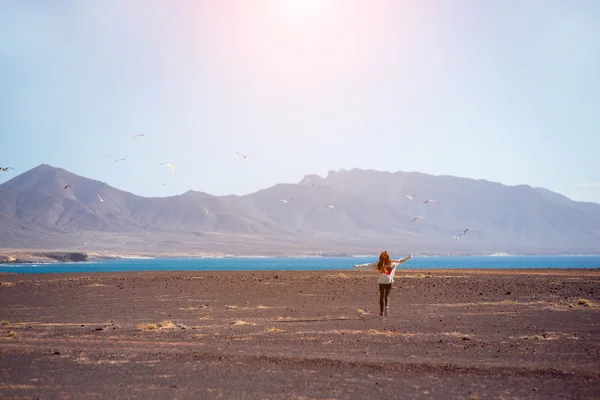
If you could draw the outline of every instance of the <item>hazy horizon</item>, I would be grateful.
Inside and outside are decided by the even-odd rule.
[[[550,189],[574,200],[600,203],[600,123],[596,114],[600,98],[600,45],[600,3],[583,0],[570,2],[526,0],[497,3],[460,0],[451,3],[402,1],[329,0],[181,1],[176,6],[161,0],[92,3],[59,1],[50,2],[4,2],[0,7],[0,126],[3,148],[0,166],[15,167],[14,171],[0,173],[0,183],[43,163],[143,196],[167,196],[197,190],[215,195],[246,194],[278,184],[299,182],[304,175],[357,168],[392,172],[401,171],[489,180],[511,186],[522,184]],[[170,162],[177,166],[176,174],[159,163]],[[128,159],[114,164],[107,156]],[[174,184],[175,188],[160,187],[159,182]],[[254,157],[243,160],[236,151]],[[146,133],[134,140],[127,135]]]

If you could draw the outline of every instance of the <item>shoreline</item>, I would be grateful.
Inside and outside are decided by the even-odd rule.
[[[6,250],[0,249],[0,265],[23,264],[31,264],[76,263],[83,263],[110,260],[132,260],[155,259],[223,259],[227,258],[244,259],[296,258],[313,258],[317,259],[326,258],[377,258],[377,254],[369,255],[363,254],[359,255],[335,253],[310,255],[304,254],[274,254],[252,255],[236,255],[232,254],[200,252],[196,253],[189,252],[173,253],[153,253],[149,252],[133,253],[121,252],[77,251],[59,250],[55,251],[37,250]],[[489,254],[414,254],[415,257],[431,258],[446,257],[500,257],[504,258],[519,257],[589,257],[600,256],[600,253],[580,254],[505,254],[491,253]]]
[[[236,270],[232,271],[220,270],[174,270],[162,271],[154,270],[132,271],[55,272],[47,273],[0,272],[0,277],[10,278],[18,276],[22,278],[44,280],[51,277],[58,277],[58,279],[87,280],[93,281],[113,278],[124,279],[195,279],[199,277],[211,279],[220,279],[226,276],[235,279],[269,280],[295,276],[320,278],[318,277],[348,279],[367,279],[376,280],[377,276],[375,272],[364,270],[330,269],[328,270]],[[461,278],[467,275],[472,276],[505,277],[521,277],[528,276],[532,277],[563,276],[594,277],[600,279],[600,268],[539,268],[523,269],[500,268],[486,269],[482,268],[456,269],[441,268],[431,269],[416,269],[404,269],[396,273],[395,286],[400,285],[407,280],[428,280],[442,275],[448,278]],[[4,284],[0,278],[0,285]]]

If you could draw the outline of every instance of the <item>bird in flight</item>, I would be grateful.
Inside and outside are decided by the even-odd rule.
[[[416,216],[412,221],[414,222],[419,219],[424,219],[424,217],[422,216]]]
[[[99,198],[100,202],[104,202],[104,200],[98,193],[97,196]]]
[[[460,236],[461,235],[457,236],[452,236],[453,239],[458,240],[459,240]]]
[[[64,191],[65,190],[69,188],[73,188],[73,186],[69,184],[68,184],[64,187]]]
[[[243,154],[236,151],[236,155],[237,154],[244,158],[245,159],[252,158],[256,158],[254,157],[248,156]]]
[[[166,183],[158,183],[161,185],[164,187],[170,186],[168,187],[174,187],[174,185]]]
[[[463,233],[458,236],[466,235],[466,234],[470,229],[471,228],[466,228],[468,229],[465,229]]]
[[[424,204],[431,203],[435,203],[439,204],[439,202],[435,200],[427,200],[422,203]]]
[[[209,213],[209,210],[207,208],[203,207],[203,208],[205,212],[205,213]]]
[[[307,183],[311,185],[312,187],[316,187],[315,186],[311,181],[307,179],[304,179],[300,182],[303,183]]]
[[[106,154],[113,162],[114,163],[125,160],[125,158],[121,158],[115,159],[108,154]]]
[[[160,165],[165,165],[171,168],[174,173],[176,172],[176,168],[173,164],[166,162],[162,162],[164,163],[160,163]]]
[[[292,201],[295,199],[291,198],[289,200],[281,199],[278,200],[284,203],[289,203],[287,202]]]
[[[337,209],[332,205],[328,205],[326,206],[325,207],[325,208],[329,208],[335,210]]]
[[[416,194],[412,194],[414,195],[405,195],[405,197],[406,197],[410,200],[412,200],[415,195],[416,197]]]
[[[142,134],[137,134],[131,135],[132,139],[136,139],[137,137],[141,137],[147,135],[144,133],[140,133]]]
[[[0,167],[0,170],[6,172],[15,168],[10,167]]]

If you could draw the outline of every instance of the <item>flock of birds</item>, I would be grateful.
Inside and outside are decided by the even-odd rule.
[[[455,240],[459,240],[461,236],[464,236],[471,229],[469,228],[468,228],[458,235],[454,235],[450,237]],[[422,204],[427,204],[431,203],[440,204],[440,202],[436,200],[429,199],[422,202]],[[409,195],[407,194],[406,193],[405,197],[412,201],[416,194]],[[413,222],[425,218],[422,216],[415,216],[412,221]]]
[[[299,183],[305,183],[311,185],[313,188],[317,186],[309,180],[308,179],[304,179]],[[279,199],[279,201],[286,204],[295,199],[293,198],[289,198],[291,199]],[[327,205],[323,207],[325,208],[332,209],[332,210],[336,210],[335,206],[331,205]],[[248,157],[243,157],[246,158]]]
[[[451,236],[451,238],[455,240],[459,240],[461,236],[464,236],[471,229],[467,227],[461,234]],[[440,201],[429,199],[422,202],[422,204],[428,204],[432,203],[436,204],[440,204]],[[289,199],[279,199],[279,201],[286,204],[295,199],[293,197]],[[308,179],[304,179],[300,182],[309,184],[313,187],[317,187]],[[419,220],[424,219],[424,217],[419,215],[420,216],[415,216],[412,220],[413,223]],[[405,197],[412,201],[416,194],[417,193],[410,195],[406,194]],[[326,205],[325,208],[336,210],[335,206],[331,205]]]
[[[177,169],[175,165],[169,162],[162,162],[158,165],[162,165],[171,169],[173,173],[177,173]],[[116,163],[127,160],[124,157],[120,158],[113,158],[110,154],[106,154],[107,157],[110,158],[113,163]],[[132,140],[143,137],[147,135],[144,133],[138,133],[134,134],[129,134]],[[160,185],[164,187],[174,187],[174,185],[169,183],[159,182]],[[105,200],[98,193],[97,196],[100,202],[104,202]],[[75,187],[69,184],[64,187],[64,190]],[[205,212],[208,213],[208,209],[204,208]]]
[[[160,165],[170,168],[174,174],[177,170],[175,165],[169,162],[161,162]],[[451,239],[458,240],[468,232],[471,228],[467,228],[460,234],[451,236]],[[112,161],[114,164],[126,160],[126,158],[114,158],[110,155],[106,154]],[[315,189],[316,185],[308,179],[304,179],[299,183],[304,184],[309,184]],[[138,134],[129,135],[133,140],[145,136],[145,133],[136,133]],[[431,203],[440,204],[440,201],[429,199],[422,202],[422,204],[429,204]],[[243,159],[256,158],[236,151],[236,154],[243,158]],[[7,172],[15,169],[12,167],[0,167],[0,171]],[[294,200],[294,198],[288,199],[279,199],[279,201],[286,204]],[[419,215],[412,219],[413,223],[424,218],[423,216]],[[172,184],[160,182],[159,184],[165,187],[175,187]],[[417,193],[410,195],[406,194],[405,197],[410,200],[413,200]],[[333,205],[327,205],[323,207],[336,211],[336,207]],[[75,188],[70,184],[64,185],[64,190]],[[97,196],[100,202],[106,202],[98,193]],[[208,208],[203,207],[203,209],[208,215],[209,211]]]
[[[123,157],[119,158],[113,158],[109,153],[105,155],[114,163],[122,162],[127,159]],[[174,174],[176,171],[176,167],[174,164],[167,162],[162,162],[159,164],[170,168]],[[132,139],[136,139],[142,137],[146,135],[145,133],[138,133],[132,135],[128,134]],[[0,171],[7,172],[15,169],[12,167],[0,167]],[[65,190],[74,188],[74,185],[70,184],[66,184],[63,189]],[[159,182],[159,184],[165,187],[169,186],[174,187],[172,184]],[[97,196],[101,203],[105,201],[98,193]]]
[[[440,204],[439,201],[430,199],[430,200],[423,201],[423,204],[427,204],[432,203]],[[424,219],[424,217],[422,216],[415,216],[412,221],[414,222],[420,219]],[[413,199],[416,195],[417,194],[413,194],[411,195],[405,195],[409,200],[413,200]]]
[[[162,165],[171,169],[173,173],[177,173],[177,169],[175,165],[169,162],[162,162],[158,165]],[[114,163],[125,161],[126,159],[125,157],[115,158],[109,154],[105,155]],[[138,133],[134,134],[128,134],[132,140],[142,137],[147,135],[144,133]],[[257,158],[236,151],[235,153],[244,159]],[[0,167],[0,171],[7,172],[15,169],[12,167]],[[164,187],[174,187],[174,185],[169,183],[159,182],[160,185]],[[63,190],[73,189],[74,185],[70,184],[66,184],[63,188]],[[105,199],[99,194],[95,194],[100,202],[105,202]],[[308,183],[314,187],[316,186],[307,179],[305,179],[301,182]],[[291,201],[295,199],[290,199],[286,200],[282,199],[280,200],[284,203]],[[209,211],[208,208],[203,207],[203,209],[208,215]],[[335,207],[331,205],[325,207],[335,209]]]
[[[453,239],[458,240],[459,240],[460,236],[462,236],[466,235],[466,233],[471,229],[469,228],[466,229],[462,232],[464,233],[462,233],[457,236],[452,236]]]

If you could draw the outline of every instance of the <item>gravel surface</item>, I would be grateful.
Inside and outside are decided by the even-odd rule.
[[[103,273],[88,274],[0,275],[0,318],[2,322],[0,342],[0,398],[78,398],[267,399],[361,399],[365,398],[482,399],[536,399],[563,398],[600,399],[600,270],[403,270],[398,272],[391,296],[391,316],[378,317],[377,273],[363,271]]]

